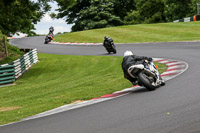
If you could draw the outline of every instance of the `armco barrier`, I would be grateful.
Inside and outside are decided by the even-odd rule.
[[[28,52],[18,59],[10,63],[6,64],[0,66],[0,85],[14,82],[17,79],[27,71],[31,66],[37,62],[38,62],[37,49],[34,49]]]
[[[185,22],[198,21],[200,20],[200,15],[195,15],[190,17],[189,17],[177,20],[173,21],[174,22]]]
[[[16,80],[18,78],[25,72],[34,64],[38,61],[37,51],[38,50],[34,49],[29,52],[25,54],[20,58],[14,61],[13,64],[15,67],[15,76]]]
[[[15,80],[14,65],[8,65],[0,67],[0,84],[5,84],[10,83],[15,81]]]

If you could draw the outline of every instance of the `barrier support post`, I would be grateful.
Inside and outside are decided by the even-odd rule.
[[[8,55],[7,44],[5,36],[3,36],[3,42],[5,50],[6,57],[8,57]]]

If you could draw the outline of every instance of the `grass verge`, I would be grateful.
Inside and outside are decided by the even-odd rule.
[[[103,42],[104,38],[104,36],[108,36],[112,38],[113,39],[115,43],[122,43],[153,42],[159,42],[180,41],[187,41],[200,40],[199,38],[200,34],[200,24],[199,26],[200,21],[196,21],[198,22],[192,22],[166,23],[148,24],[144,24],[132,25],[115,27],[90,30],[78,32],[74,32],[55,36],[55,41],[60,42],[76,42],[99,43]]]
[[[12,86],[4,87],[0,88],[0,125],[20,120],[29,116],[36,114],[67,104],[80,100],[87,100],[117,91],[131,86],[131,83],[123,78],[123,74],[121,66],[122,57],[100,56],[81,56],[61,55],[43,54],[39,54],[40,62],[36,64],[22,77],[16,81],[16,85]],[[158,64],[161,73],[166,70],[166,66],[163,64]]]

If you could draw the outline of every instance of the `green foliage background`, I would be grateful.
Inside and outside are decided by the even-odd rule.
[[[36,24],[41,19],[43,15],[46,11],[50,10],[50,7],[47,2],[52,1],[54,0],[39,0],[35,1],[31,0],[0,0],[0,29],[2,32],[4,34],[8,36],[12,35],[18,32],[26,33],[29,35],[36,34],[32,31],[34,28],[34,24]]]
[[[91,6],[88,8],[84,10],[81,10],[80,13],[79,18],[78,16],[77,21],[73,27],[72,30],[75,31],[85,30],[94,29],[108,27],[116,26],[121,25],[123,24],[122,20],[118,17],[114,15],[114,7],[113,0],[99,0],[101,1],[96,0],[92,0],[91,2]]]
[[[196,3],[200,2],[200,0],[82,0],[78,1],[72,0],[67,0],[69,4],[64,4],[65,1],[61,0],[57,0],[59,7],[60,5],[59,12],[56,16],[57,14],[51,15],[58,18],[65,18],[68,24],[76,24],[72,27],[72,31],[79,31],[91,29],[101,28],[120,25],[138,24],[147,23],[152,23],[171,22],[174,20],[181,19],[185,17],[189,17],[197,14],[197,7]],[[109,21],[113,19],[116,21]]]
[[[65,19],[67,24],[74,24],[71,31],[79,31],[116,26],[132,24],[150,23],[171,22],[174,20],[195,15],[197,11],[197,7],[196,3],[200,2],[200,0],[33,0],[0,0],[0,30],[6,35],[12,35],[19,32],[25,33],[30,36],[36,34],[31,30],[35,29],[34,24],[38,23],[46,12],[50,10],[49,2],[57,2],[59,7],[57,10],[59,12],[56,14],[52,12],[51,17],[56,18],[61,18]]]

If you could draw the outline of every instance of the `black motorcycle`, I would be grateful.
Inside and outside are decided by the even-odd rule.
[[[111,38],[107,37],[106,38],[105,36],[103,45],[109,54],[112,52],[115,54],[117,51],[116,50],[116,46],[114,44],[113,40]]]
[[[53,40],[53,36],[54,38],[53,34],[49,34],[45,37],[45,41],[44,44],[47,44],[52,41],[50,40]]]

